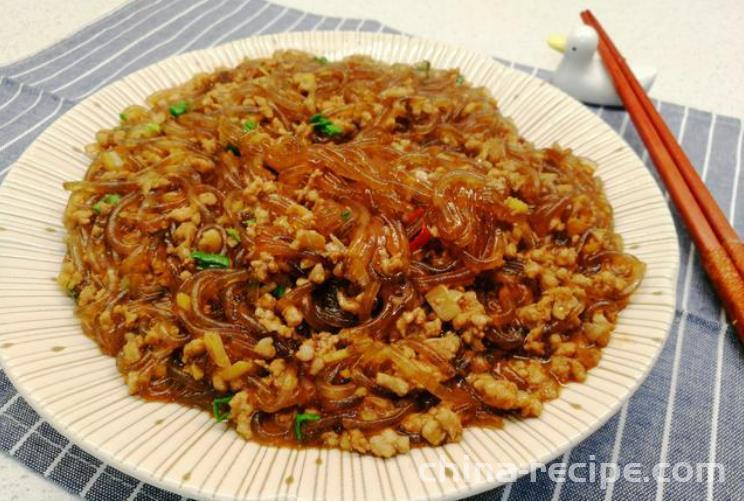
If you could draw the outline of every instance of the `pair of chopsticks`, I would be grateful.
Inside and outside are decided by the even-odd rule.
[[[589,10],[581,12],[583,22],[595,29],[599,37],[599,52],[618,93],[649,153],[700,254],[702,264],[719,295],[740,339],[744,344],[744,245],[701,179],[671,132],[602,26]]]

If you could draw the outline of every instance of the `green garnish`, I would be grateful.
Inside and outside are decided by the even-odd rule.
[[[145,125],[146,129],[150,132],[156,133],[160,133],[161,132],[161,128],[159,123],[154,122],[150,122]]]
[[[430,72],[431,67],[431,63],[427,60],[423,60],[415,66],[416,70],[419,71],[424,72],[425,76],[428,77]]]
[[[341,212],[341,217],[344,221],[348,221],[351,218],[352,212],[348,209]]]
[[[312,413],[298,413],[295,417],[295,423],[294,427],[295,435],[298,441],[302,441],[302,423],[310,421],[316,421],[320,419],[320,415]]]
[[[123,122],[127,120],[127,115],[123,113],[119,113],[119,117],[122,122]]]
[[[223,421],[227,419],[229,415],[229,403],[233,396],[232,394],[218,398],[214,399],[212,403],[212,409],[214,418],[216,419],[218,423]],[[228,411],[224,411],[223,408],[228,405]]]
[[[187,112],[188,110],[188,104],[185,100],[181,100],[170,107],[169,110],[173,117],[177,117]]]
[[[251,226],[256,224],[256,220],[254,219],[248,219],[243,222],[243,224],[246,226]]]
[[[100,214],[102,210],[102,204],[115,205],[120,201],[121,197],[117,194],[107,194],[92,206],[93,211],[97,214]]]
[[[324,56],[316,56],[314,59],[314,61],[320,64],[326,64],[330,61]]]
[[[226,230],[226,234],[233,239],[239,242],[240,240],[240,235],[238,231],[236,229],[232,228],[227,228]]]
[[[190,254],[192,259],[196,261],[197,265],[197,269],[202,270],[202,269],[223,268],[229,268],[231,264],[230,259],[224,255],[208,253],[200,251],[195,251]]]
[[[462,85],[465,81],[464,75],[458,74],[455,81],[456,85]]]
[[[230,152],[234,155],[238,157],[240,157],[241,156],[240,151],[234,144],[230,143],[228,143],[225,148],[226,150]]]
[[[247,120],[243,125],[243,131],[248,132],[255,129],[257,126],[256,122],[252,120]]]
[[[278,285],[272,292],[272,294],[275,298],[279,298],[283,297],[286,291],[286,287],[282,285]]]
[[[342,130],[339,126],[335,124],[329,119],[321,114],[316,114],[309,118],[309,123],[313,125],[315,132],[326,136],[331,137],[341,134]]]

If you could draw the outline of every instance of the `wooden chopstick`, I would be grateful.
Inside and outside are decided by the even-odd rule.
[[[704,202],[699,202],[692,190],[704,185],[670,132],[665,142],[660,131],[667,127],[605,31],[589,10],[581,14],[584,22],[595,29],[599,36],[599,51],[604,63],[614,82],[616,89],[648,151],[701,256],[701,262],[718,293],[741,341],[744,342],[744,278],[735,265],[733,255],[729,254],[728,248],[734,249],[736,255],[742,249],[741,243],[733,230],[733,236],[723,228],[713,229],[721,222],[714,215],[717,211],[730,227],[725,217],[706,188],[704,193],[710,198]],[[678,164],[675,159],[684,157],[689,166],[688,175],[692,180],[689,185],[683,173],[685,162]],[[640,95],[649,103],[645,107]],[[667,147],[667,142],[676,146],[671,148]],[[723,243],[730,241],[728,247]],[[718,231],[724,236],[719,238]],[[672,154],[677,149],[678,155]]]
[[[721,243],[725,248],[741,276],[744,277],[744,244],[739,238],[736,232],[689,160],[666,123],[659,115],[656,109],[614,44],[598,21],[588,9],[580,14],[584,22],[595,29],[619,65],[622,72],[645,111],[653,120],[653,124],[657,132],[699,204],[705,212],[706,217]]]

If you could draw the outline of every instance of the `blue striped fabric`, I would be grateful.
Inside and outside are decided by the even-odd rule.
[[[670,337],[654,369],[636,394],[602,429],[552,463],[616,463],[620,468],[638,463],[643,474],[640,480],[623,478],[611,483],[560,481],[542,472],[477,496],[473,499],[609,499],[744,499],[744,457],[741,444],[744,395],[737,386],[744,383],[744,360],[741,346],[723,315],[688,236],[679,222],[681,253],[678,308]],[[319,16],[259,0],[136,0],[72,36],[24,60],[0,68],[0,181],[11,164],[45,127],[88,94],[129,73],[168,56],[258,34],[311,30],[348,30],[396,32],[375,21]],[[34,470],[86,499],[172,499],[180,497],[140,482],[100,462],[70,442],[37,416],[0,370],[0,448]],[[744,207],[737,203],[740,193],[742,158],[742,120],[662,102],[656,104],[720,204],[741,234],[744,229]],[[625,111],[593,107],[593,111],[619,132],[646,162],[649,158]],[[705,476],[685,482],[653,476],[653,465],[678,466],[683,479],[690,468],[709,463],[721,463],[724,477]],[[546,79],[550,72],[502,61],[519,69]]]

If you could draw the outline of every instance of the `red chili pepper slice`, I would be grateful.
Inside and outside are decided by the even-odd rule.
[[[420,231],[414,238],[410,243],[409,247],[412,252],[417,250],[421,248],[427,244],[430,239],[431,239],[432,235],[427,226],[424,223]]]
[[[410,224],[412,223],[422,216],[423,216],[424,212],[425,212],[423,208],[418,208],[403,217],[403,222],[406,224]]]

